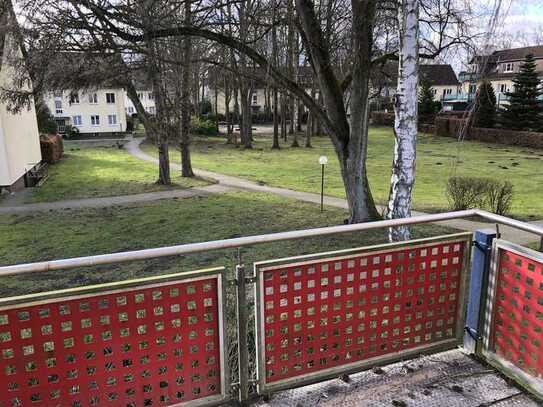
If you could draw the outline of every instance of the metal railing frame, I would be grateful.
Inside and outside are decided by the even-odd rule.
[[[32,273],[71,269],[137,261],[163,257],[183,255],[222,249],[235,248],[239,249],[246,246],[324,236],[411,225],[423,224],[478,217],[490,222],[515,228],[539,236],[543,245],[543,228],[525,222],[519,221],[478,209],[471,209],[462,211],[434,214],[427,214],[409,218],[378,221],[358,224],[336,226],[276,233],[204,242],[141,250],[57,260],[0,267],[0,277],[19,275]],[[255,276],[246,276],[246,270],[239,255],[236,269],[237,309],[243,311],[238,313],[238,326],[243,328],[237,333],[241,344],[247,344],[246,332],[242,329],[247,326],[246,297],[245,293],[246,283],[254,282]],[[250,381],[248,375],[247,361],[243,357],[239,361],[239,382],[233,384],[239,392],[238,398],[241,403],[246,402],[248,397],[248,388]]]
[[[407,241],[373,245],[351,249],[312,254],[254,263],[256,279],[255,292],[256,324],[257,352],[258,394],[266,396],[279,391],[311,384],[361,371],[370,367],[381,366],[401,360],[406,360],[418,355],[436,353],[454,348],[460,345],[463,341],[467,307],[468,285],[470,274],[470,267],[472,236],[470,232],[459,233]],[[464,246],[458,290],[458,300],[456,312],[456,323],[452,337],[401,350],[396,350],[383,354],[362,359],[356,361],[297,375],[295,374],[283,379],[272,382],[267,381],[265,358],[266,352],[265,343],[265,315],[264,272],[278,273],[282,270],[302,267],[308,264],[315,265],[322,261],[333,262],[357,258],[363,255],[368,256],[397,253],[407,249],[411,251],[426,248],[431,248],[438,244],[455,244],[460,243]]]
[[[443,221],[468,218],[477,216],[491,222],[508,226],[543,237],[543,228],[535,225],[498,215],[479,209],[472,209],[462,211],[434,214],[428,214],[409,218],[388,220],[356,224],[327,227],[276,233],[189,244],[109,254],[15,265],[0,267],[0,277],[29,273],[71,269],[81,267],[90,267],[94,266],[128,262],[162,257],[182,255],[207,251],[231,248],[239,248],[252,245],[346,233],[410,225],[439,222]]]
[[[500,270],[499,266],[500,260],[500,251],[504,250],[509,251],[533,260],[534,262],[543,263],[543,253],[532,250],[501,239],[494,239],[490,256],[491,260],[489,275],[489,280],[486,290],[485,312],[481,321],[482,335],[482,345],[478,353],[490,364],[518,383],[522,387],[543,400],[543,381],[539,378],[535,378],[518,366],[497,354],[492,344],[492,330]]]

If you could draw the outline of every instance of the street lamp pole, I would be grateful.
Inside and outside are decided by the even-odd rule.
[[[319,158],[319,162],[321,165],[322,170],[321,175],[321,212],[325,211],[324,210],[324,184],[325,166],[328,162],[328,160],[326,156],[322,156]]]

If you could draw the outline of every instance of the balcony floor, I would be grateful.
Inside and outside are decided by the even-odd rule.
[[[267,402],[261,402],[256,405],[263,407],[310,407],[314,406],[399,407],[413,407],[417,406],[432,407],[478,407],[495,406],[500,407],[511,406],[534,407],[543,405],[503,379],[496,371],[479,363],[458,350],[450,351],[390,365],[376,371],[369,371],[351,375],[349,384],[338,379],[277,393]]]

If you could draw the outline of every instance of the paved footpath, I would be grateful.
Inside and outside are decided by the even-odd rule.
[[[43,203],[25,204],[14,206],[0,206],[0,214],[12,214],[43,211],[70,209],[97,208],[156,201],[165,199],[184,198],[188,198],[198,196],[205,196],[210,194],[227,192],[232,189],[226,186],[217,184],[194,188],[163,191],[120,196],[78,199]]]
[[[284,197],[306,202],[316,203],[320,204],[320,194],[304,192],[258,184],[258,183],[241,178],[213,172],[209,171],[195,169],[194,171],[197,176],[205,177],[213,179],[219,182],[219,185],[235,189],[257,192],[269,193]],[[514,228],[500,225],[500,230],[502,237],[516,243],[523,244],[531,243],[537,241],[537,237],[530,233],[524,232]],[[471,231],[488,228],[494,228],[493,224],[486,223],[467,220],[453,220],[449,221],[437,222],[436,224],[462,230]],[[141,150],[140,145],[144,139],[138,138],[126,144],[125,148],[129,153],[135,157],[149,162],[158,163],[158,159],[147,154]],[[345,199],[326,196],[323,202],[328,206],[336,207],[345,209],[348,207]],[[180,164],[171,164],[172,169],[176,171],[180,171]],[[543,220],[532,223],[543,227]],[[422,215],[422,212],[413,212],[413,216]]]

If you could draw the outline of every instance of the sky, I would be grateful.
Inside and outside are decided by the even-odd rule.
[[[503,15],[499,25],[499,31],[507,36],[513,37],[513,42],[518,42],[517,44],[513,43],[513,46],[518,45],[523,46],[528,45],[529,41],[543,40],[543,0],[504,0]],[[493,3],[493,1],[483,0],[476,0],[483,4]]]
[[[543,0],[457,0],[460,6],[466,13],[466,17],[472,33],[480,36],[475,42],[478,49],[477,53],[483,53],[487,46],[487,53],[497,49],[515,48],[533,45],[543,45]],[[450,63],[457,72],[466,69],[467,63],[472,57],[473,51],[463,50],[456,50],[443,56],[443,62]],[[495,8],[501,2],[500,14],[497,22],[495,32],[487,37],[483,33],[488,32]],[[488,45],[484,38],[488,38]]]

